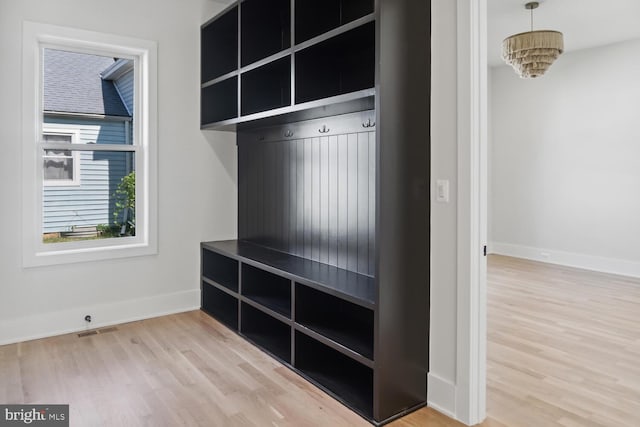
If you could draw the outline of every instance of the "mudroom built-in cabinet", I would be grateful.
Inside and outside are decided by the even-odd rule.
[[[399,0],[246,0],[236,2],[201,26],[201,129],[235,132],[238,154],[238,227],[236,240],[201,242],[201,309],[377,426],[426,405],[429,350],[429,181],[430,1]]]

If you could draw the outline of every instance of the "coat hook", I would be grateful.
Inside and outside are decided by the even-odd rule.
[[[370,117],[367,122],[362,124],[362,125],[364,128],[368,128],[375,127],[376,123],[374,121],[373,123]]]
[[[263,135],[261,135],[257,137],[258,141],[263,141],[265,140],[265,136]]]
[[[284,134],[284,136],[288,138],[293,136],[294,135],[293,131],[289,130],[287,130]]]
[[[322,129],[319,129],[319,132],[324,134],[325,133],[331,132],[330,131],[330,129],[325,126],[327,125],[323,125]]]

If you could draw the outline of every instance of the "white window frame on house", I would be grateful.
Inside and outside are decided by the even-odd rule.
[[[23,222],[23,267],[31,267],[152,255],[157,254],[157,43],[152,41],[32,22],[23,22],[23,124],[22,212]],[[136,177],[136,236],[43,244],[43,194],[44,186],[43,149],[56,144],[42,144],[42,132],[59,125],[43,123],[43,49],[54,49],[128,59],[134,61],[134,101],[135,109],[133,118],[132,145],[122,145],[78,144],[73,147],[74,152],[87,151],[125,151],[134,153]]]
[[[43,185],[46,187],[73,186],[78,186],[81,184],[80,169],[80,152],[76,150],[71,150],[72,152],[71,157],[73,161],[73,165],[72,180],[67,180],[57,179],[51,180],[43,179]],[[52,127],[44,123],[42,132],[43,138],[42,144],[43,150],[41,151],[44,161],[46,158],[57,157],[59,156],[49,156],[43,151],[46,149],[47,145],[44,139],[44,135],[58,135],[71,136],[71,144],[78,144],[80,141],[80,131],[76,128],[66,127],[62,128],[55,125],[57,127]]]

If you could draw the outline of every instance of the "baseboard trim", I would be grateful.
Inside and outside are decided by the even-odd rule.
[[[198,309],[200,305],[200,289],[173,293],[106,304],[99,304],[20,318],[5,320],[0,321],[0,345],[3,345],[77,332],[141,320]],[[91,314],[92,322],[88,325],[83,320],[86,314]]]
[[[455,412],[456,390],[455,384],[447,380],[441,378],[435,374],[429,373],[427,376],[428,386],[427,401],[427,405],[437,411],[453,419],[457,419]]]
[[[532,247],[498,242],[491,242],[489,245],[489,253],[514,257],[571,267],[606,273],[638,278],[640,278],[640,263],[626,260],[609,258],[549,249]]]

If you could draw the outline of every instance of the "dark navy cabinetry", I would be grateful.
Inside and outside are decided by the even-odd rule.
[[[426,404],[429,361],[430,157],[430,0],[239,0],[201,27],[201,129],[235,130],[238,155],[238,240],[201,242],[201,309],[373,423],[382,425]]]

